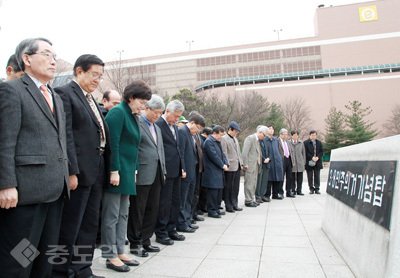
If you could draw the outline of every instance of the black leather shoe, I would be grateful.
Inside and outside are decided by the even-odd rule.
[[[131,248],[131,249],[130,253],[135,255],[139,257],[148,257],[148,253],[147,252],[142,246],[138,246],[137,248]]]
[[[222,205],[221,207],[220,205],[219,209],[223,209]]]
[[[178,232],[193,233],[197,230],[194,229],[189,227],[185,229],[177,229]]]
[[[314,190],[310,190],[309,194],[314,194]]]
[[[183,241],[185,240],[185,236],[177,233],[173,233],[169,235],[169,238],[173,240],[179,241]]]
[[[268,197],[265,197],[261,199],[265,202],[269,202],[272,200]]]
[[[288,193],[287,192],[286,197],[292,198],[295,198],[295,195],[292,193]]]
[[[252,202],[248,203],[245,203],[245,206],[248,207],[257,207],[257,204]]]
[[[304,196],[305,194],[301,192],[297,192],[297,195]]]
[[[315,194],[321,194],[320,190],[318,189],[316,189],[315,192]]]
[[[241,211],[244,209],[237,207],[233,207],[233,210],[237,211]]]
[[[121,272],[129,272],[130,270],[129,266],[125,265],[125,264],[121,266],[117,266],[112,263],[108,260],[106,260],[106,267],[109,269],[116,270],[114,271]],[[92,275],[91,277],[98,277],[100,276],[96,276]]]
[[[236,211],[232,208],[226,208],[226,212],[234,213]]]
[[[151,253],[160,252],[160,248],[156,246],[149,245],[147,246],[143,246],[144,249],[148,252],[153,252]]]
[[[204,218],[199,216],[195,216],[193,219],[196,221],[204,221]]]
[[[204,215],[204,212],[201,210],[197,210],[197,215]]]
[[[254,205],[259,206],[260,204],[261,203],[253,202],[253,204],[256,204]]]
[[[174,233],[169,235],[170,239],[172,239],[178,241],[183,241],[185,240],[185,236],[183,235],[181,235],[177,233]]]
[[[130,266],[138,266],[141,264],[136,260],[132,259],[128,261],[126,260],[122,260],[121,258],[121,260],[125,265]]]
[[[169,237],[163,238],[156,237],[156,242],[157,242],[164,245],[173,245],[174,243],[174,241],[170,238]]]
[[[192,224],[196,224],[197,222],[193,219],[191,219],[190,222]]]
[[[189,225],[190,228],[195,229],[195,230],[199,228],[199,226],[191,224],[192,225]]]
[[[221,215],[226,215],[226,213],[222,211],[219,211],[218,214]]]
[[[100,276],[92,274],[91,276],[87,277],[88,278],[105,278],[105,276]]]
[[[281,200],[283,199],[282,196],[278,195],[279,196],[273,196],[272,199],[276,199]]]
[[[214,214],[210,214],[209,212],[208,217],[215,218],[220,218],[222,217],[218,214],[216,213]]]

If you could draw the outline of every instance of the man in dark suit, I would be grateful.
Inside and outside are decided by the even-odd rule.
[[[212,135],[208,137],[204,144],[204,166],[205,164],[204,176],[202,180],[202,185],[207,187],[207,204],[208,216],[214,218],[221,218],[222,213],[219,208],[222,198],[222,192],[224,185],[224,171],[229,171],[229,165],[227,160],[222,150],[220,141],[222,136],[224,135],[224,128],[218,125],[216,125],[213,129]]]
[[[286,176],[286,197],[293,198],[295,198],[294,190],[292,187],[292,172],[293,164],[292,160],[293,152],[292,145],[287,143],[288,133],[287,129],[282,128],[279,132],[280,136],[278,140],[279,150],[280,155],[282,159],[283,171],[284,176]],[[282,180],[280,184],[280,186],[279,190],[281,195],[283,196],[284,191],[283,190],[283,185],[284,181]]]
[[[6,80],[8,81],[16,79],[21,77],[24,73],[20,68],[16,59],[16,57],[14,53],[13,55],[11,55],[7,63],[6,72],[7,77]]]
[[[310,192],[310,194],[320,194],[320,171],[323,167],[322,160],[323,153],[323,149],[322,142],[317,139],[317,131],[313,130],[309,132],[310,138],[306,140],[305,139],[304,144],[306,155],[306,162],[305,167],[307,174],[308,181]]]
[[[173,240],[182,241],[186,238],[176,232],[176,225],[179,213],[180,205],[180,187],[181,177],[185,179],[186,175],[182,168],[182,158],[178,147],[179,141],[178,130],[175,123],[177,123],[184,110],[183,104],[178,100],[173,100],[167,104],[165,113],[158,119],[156,123],[161,130],[162,134],[166,161],[165,161],[167,173],[165,184],[161,188],[158,216],[155,232],[156,236],[156,242],[165,245],[172,245],[175,241]]]
[[[200,179],[199,197],[197,205],[197,214],[199,215],[203,215],[205,211],[206,212],[207,212],[206,208],[207,194],[207,188],[203,186],[202,185],[201,181],[203,174],[201,172]],[[203,149],[205,140],[212,134],[212,130],[210,127],[206,127],[200,132],[202,133],[198,135],[201,141],[201,146]],[[203,173],[204,171],[204,158],[203,160]],[[203,158],[204,156],[204,150],[203,152]],[[199,219],[193,219],[197,221]],[[204,221],[204,218],[200,218],[203,219]]]
[[[121,103],[121,95],[118,91],[114,90],[109,90],[105,92],[103,96],[103,104],[101,105],[99,105],[101,112],[102,113],[105,118],[109,110],[115,106]]]
[[[91,94],[95,90],[102,80],[104,64],[101,59],[94,55],[86,54],[79,57],[75,63],[73,70],[75,79],[66,85],[54,89],[63,99],[66,118],[67,142],[69,163],[69,177],[71,188],[71,199],[65,203],[63,212],[59,245],[64,246],[69,253],[61,256],[65,261],[65,263],[55,265],[53,269],[53,277],[64,277],[68,276],[83,277],[95,277],[91,271],[91,267],[99,220],[99,211],[103,185],[110,185],[110,151],[108,127],[97,104]]]
[[[192,233],[199,227],[191,223],[192,213],[192,209],[191,209],[196,183],[196,179],[198,171],[199,152],[196,141],[194,136],[200,132],[205,126],[205,120],[203,116],[197,113],[192,113],[187,124],[178,129],[179,138],[179,142],[178,146],[183,159],[182,169],[186,172],[186,177],[181,179],[181,195],[180,212],[177,225],[177,231]]]
[[[270,163],[269,150],[264,140],[259,140],[260,147],[261,153],[261,170],[258,175],[257,179],[256,192],[255,190],[256,202],[259,203],[268,202],[268,200],[264,196],[267,190],[268,178]],[[265,133],[268,134],[268,131]]]
[[[138,256],[147,257],[149,252],[160,252],[159,247],[152,246],[150,240],[154,232],[158,214],[160,195],[160,191],[165,179],[166,174],[163,138],[161,130],[155,123],[158,120],[165,108],[165,105],[161,97],[153,94],[151,99],[146,103],[144,113],[140,116],[139,121],[140,130],[142,137],[140,144],[138,153],[139,169],[136,182],[136,195],[131,195],[130,200],[130,210],[128,218],[128,238],[130,242],[131,252]]]
[[[51,42],[43,38],[35,38],[22,41],[16,49],[16,56],[20,66],[25,73],[21,78],[0,84],[0,228],[0,261],[1,277],[49,277],[52,269],[51,259],[52,247],[57,245],[64,199],[69,197],[68,163],[64,112],[62,100],[49,86],[48,82],[54,78],[57,58],[53,49]]]

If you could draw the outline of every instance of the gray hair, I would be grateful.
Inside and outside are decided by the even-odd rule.
[[[173,100],[171,101],[167,104],[166,109],[167,109],[171,112],[180,111],[184,112],[184,105],[178,100]]]
[[[287,134],[288,132],[288,130],[284,128],[282,128],[279,132],[279,134],[282,134],[286,132]]]
[[[163,112],[165,108],[165,105],[163,99],[158,95],[153,94],[151,98],[146,104],[145,106],[149,107],[151,111],[152,110],[157,109],[161,109]]]
[[[269,130],[267,126],[261,125],[257,127],[257,132],[260,132],[261,131],[265,136]]]
[[[31,55],[35,53],[38,49],[39,48],[38,41],[42,41],[46,42],[51,45],[53,44],[47,39],[39,37],[40,38],[29,38],[24,40],[20,42],[16,48],[16,49],[15,53],[18,64],[22,71],[26,70],[25,69],[25,66],[22,57],[25,54]]]

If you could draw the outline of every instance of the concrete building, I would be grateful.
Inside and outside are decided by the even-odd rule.
[[[331,107],[344,111],[344,106],[350,101],[357,100],[361,102],[363,107],[370,106],[373,111],[366,119],[376,123],[373,127],[380,130],[383,123],[388,119],[395,104],[400,104],[400,100],[397,96],[400,86],[400,18],[397,13],[400,9],[400,0],[381,0],[348,5],[316,8],[315,17],[315,36],[306,38],[227,47],[119,61],[107,64],[106,69],[123,79],[130,78],[142,78],[157,92],[172,95],[186,88],[199,93],[217,93],[223,97],[230,94],[244,94],[248,92],[255,91],[267,97],[270,102],[283,103],[288,100],[299,98],[304,99],[311,112],[310,116],[314,122],[312,127],[321,133],[325,131],[325,119]],[[101,86],[105,88],[110,85],[110,80],[106,80]],[[101,99],[100,92],[97,100]]]

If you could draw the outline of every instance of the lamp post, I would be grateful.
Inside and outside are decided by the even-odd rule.
[[[278,40],[279,42],[280,38],[279,33],[284,30],[281,29],[277,29],[273,31],[277,33]]]
[[[189,51],[191,51],[191,43],[195,42],[192,40],[191,41],[187,41],[185,42],[189,44]]]

